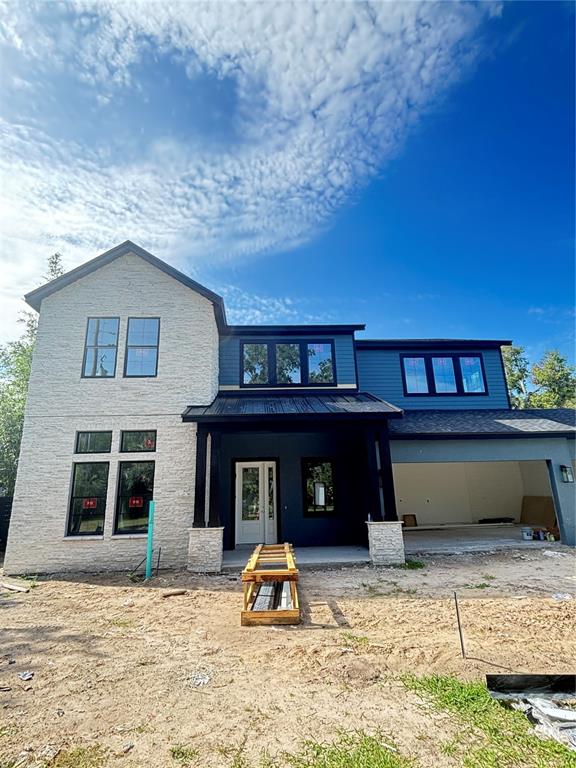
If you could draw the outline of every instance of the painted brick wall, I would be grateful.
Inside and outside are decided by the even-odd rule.
[[[51,296],[43,302],[33,363],[12,517],[5,561],[6,573],[70,570],[127,569],[136,565],[145,550],[145,538],[112,537],[119,460],[155,459],[155,497],[157,501],[157,543],[161,545],[163,565],[186,565],[189,527],[192,521],[195,454],[195,425],[181,423],[180,415],[188,404],[209,404],[216,394],[218,378],[218,335],[211,303],[133,254],[128,254]],[[65,539],[73,460],[89,460],[110,461],[105,530],[102,538],[93,540]],[[116,378],[107,379],[81,379],[81,373],[86,325],[88,316],[120,316],[120,328]],[[160,316],[161,322],[157,379],[131,379],[122,377],[128,316]],[[109,430],[113,430],[113,453],[74,457],[74,438],[77,430]],[[118,454],[120,429],[158,429],[156,453]]]
[[[416,409],[509,408],[505,382],[499,351],[491,349],[483,350],[476,353],[471,351],[450,350],[450,353],[469,355],[477,354],[483,357],[489,395],[475,396],[431,396],[405,397],[403,389],[400,350],[368,350],[357,349],[358,376],[360,390],[372,393],[404,409]],[[431,348],[425,352],[433,354],[437,351]],[[440,351],[438,355],[446,354]],[[413,352],[416,357],[419,352]]]

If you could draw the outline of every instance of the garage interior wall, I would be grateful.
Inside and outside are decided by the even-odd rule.
[[[545,461],[501,461],[497,462],[420,463],[393,464],[395,488],[399,519],[405,514],[415,514],[419,525],[474,523],[484,517],[512,517],[519,523],[523,496],[552,496]]]

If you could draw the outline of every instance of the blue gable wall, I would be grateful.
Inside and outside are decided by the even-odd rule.
[[[361,391],[370,392],[404,409],[508,408],[509,406],[500,353],[499,349],[485,349],[475,352],[470,349],[462,350],[455,348],[450,353],[468,355],[477,354],[483,357],[488,395],[476,396],[428,396],[408,397],[404,395],[401,367],[401,354],[405,353],[418,355],[414,350],[380,349],[357,349],[359,387]],[[431,347],[420,351],[439,355],[446,354],[447,350],[438,350]]]
[[[338,334],[333,336],[317,335],[304,336],[299,333],[289,337],[265,336],[232,336],[224,335],[220,337],[219,361],[220,369],[220,375],[219,382],[221,386],[240,386],[240,346],[242,342],[251,341],[264,342],[272,340],[285,341],[293,340],[312,341],[333,341],[335,350],[336,376],[338,385],[351,385],[356,386],[356,377],[354,353],[354,338],[352,334]]]

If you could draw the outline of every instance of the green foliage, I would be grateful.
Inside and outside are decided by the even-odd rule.
[[[408,559],[407,561],[400,566],[402,569],[409,570],[417,570],[425,568],[426,564],[421,561]]]
[[[541,739],[534,733],[526,717],[520,712],[505,708],[491,697],[484,683],[478,682],[463,682],[455,678],[435,676],[420,678],[405,676],[402,681],[408,689],[429,700],[439,709],[455,714],[467,729],[467,744],[463,740],[459,756],[463,768],[568,768],[576,768],[576,754],[571,752],[564,746],[554,741]],[[458,746],[458,742],[451,742],[450,749],[453,756]],[[478,730],[484,738],[478,743]]]
[[[576,405],[576,369],[568,364],[567,360],[558,351],[554,350],[546,353],[541,361],[532,367],[532,381],[537,390],[530,395],[530,403],[531,407],[547,408],[572,407]]]
[[[576,403],[576,371],[558,351],[554,350],[546,352],[542,359],[530,367],[524,348],[519,346],[511,346],[502,349],[506,377],[511,401],[514,408],[547,408],[574,407]]]
[[[179,762],[183,766],[187,766],[196,760],[199,755],[199,751],[197,749],[183,745],[177,745],[170,748],[170,753],[173,759]]]
[[[360,733],[353,735],[343,735],[336,743],[326,744],[311,742],[306,742],[302,751],[297,754],[285,756],[286,764],[292,768],[409,768],[414,765],[412,760],[399,754],[394,746],[386,743],[380,738]]]
[[[101,768],[107,763],[105,750],[98,745],[86,747],[78,747],[59,753],[55,759],[50,764],[50,768]]]
[[[12,495],[14,490],[24,417],[25,407],[33,353],[37,329],[37,319],[35,313],[23,312],[20,321],[24,326],[23,334],[17,341],[8,343],[0,347],[0,495]],[[48,271],[44,278],[50,280],[62,275],[63,269],[60,254],[56,253],[48,258]]]

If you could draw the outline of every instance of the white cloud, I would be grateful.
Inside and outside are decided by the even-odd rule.
[[[317,312],[311,311],[307,300],[287,297],[273,297],[251,293],[230,285],[224,285],[217,289],[225,301],[227,319],[232,324],[266,324],[327,323],[335,321],[333,317],[329,312]]]
[[[182,268],[289,248],[310,238],[329,222],[336,210],[382,168],[383,162],[399,149],[408,129],[462,73],[478,53],[478,33],[484,20],[499,9],[496,4],[415,2],[366,4],[347,2],[154,3],[128,2],[34,3],[3,3],[0,7],[0,42],[27,62],[31,72],[57,70],[80,80],[103,108],[117,94],[141,86],[139,65],[149,54],[168,54],[193,77],[200,71],[235,81],[238,104],[232,117],[238,142],[217,149],[173,138],[167,122],[165,136],[155,136],[138,157],[119,161],[111,150],[84,143],[80,135],[66,141],[49,134],[40,115],[1,122],[0,146],[2,262],[12,259],[18,266],[9,285],[19,290],[24,277],[41,274],[47,254],[60,249],[70,267],[129,237]]]

